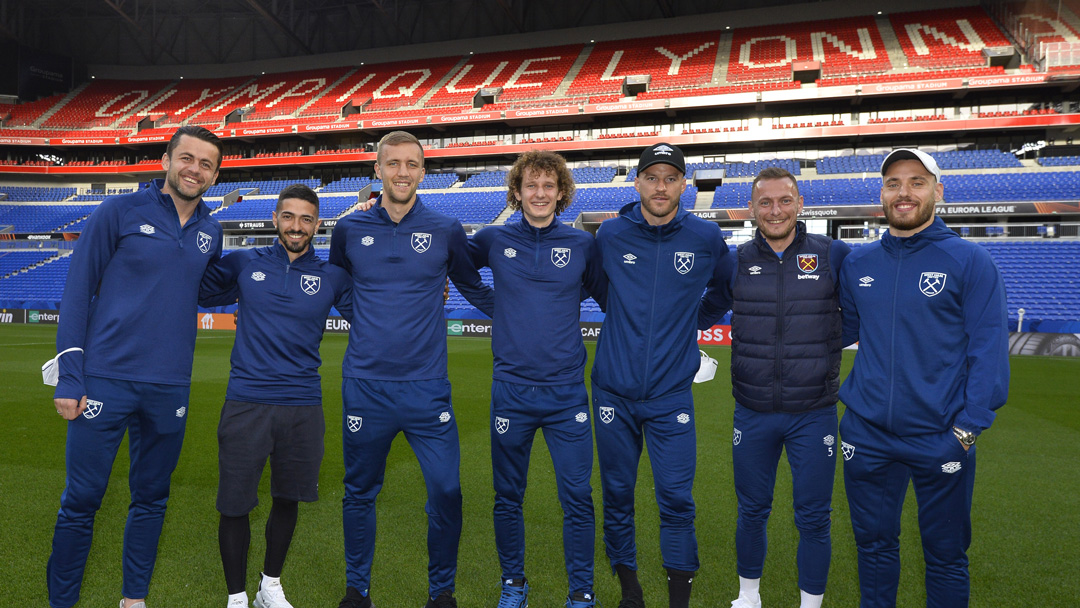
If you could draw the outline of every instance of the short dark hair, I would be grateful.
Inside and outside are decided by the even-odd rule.
[[[315,208],[317,217],[319,208],[319,200],[317,195],[311,188],[306,185],[301,183],[297,183],[284,188],[279,194],[275,212],[281,211],[283,201],[287,199],[299,199],[311,203]]]
[[[223,143],[219,137],[204,127],[193,125],[187,125],[179,128],[172,136],[167,146],[166,153],[170,158],[173,151],[180,142],[181,137],[186,136],[192,137],[213,144],[217,150],[219,155],[215,170],[220,167],[223,157]]]
[[[576,188],[572,174],[562,156],[552,151],[535,149],[524,152],[520,155],[511,168],[507,177],[507,204],[514,211],[521,209],[521,202],[515,196],[521,189],[526,170],[530,170],[540,174],[550,173],[556,177],[559,198],[556,202],[556,215],[560,214],[572,201]]]
[[[390,146],[410,143],[416,145],[420,150],[421,160],[423,163],[424,157],[424,150],[422,145],[415,136],[407,132],[398,130],[386,134],[380,140],[376,151],[377,155],[376,162],[380,162],[381,158],[381,151],[384,145]]]
[[[795,197],[799,196],[799,190],[798,183],[794,175],[788,170],[776,166],[765,168],[757,175],[752,184],[751,193],[751,198],[753,198],[753,193],[759,181],[765,180],[784,179],[790,179],[794,185],[795,191]]]

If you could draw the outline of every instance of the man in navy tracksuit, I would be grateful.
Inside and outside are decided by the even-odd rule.
[[[753,182],[749,207],[757,226],[754,239],[739,246],[737,257],[726,264],[731,282],[721,286],[733,294],[731,377],[735,403],[733,445],[734,482],[738,501],[736,544],[740,593],[732,608],[760,608],[759,584],[765,561],[767,544],[766,527],[771,508],[780,453],[785,450],[792,470],[795,523],[800,533],[797,561],[802,608],[821,608],[831,556],[831,501],[836,461],[837,409],[842,328],[838,288],[839,269],[851,247],[823,235],[807,233],[805,225],[797,220],[804,203],[793,174],[774,167],[763,170]],[[703,311],[699,329],[711,327],[726,311]]]
[[[970,586],[966,551],[971,541],[970,513],[976,464],[974,440],[993,423],[994,411],[1006,402],[1009,376],[1006,294],[1000,273],[985,248],[960,238],[935,215],[935,205],[943,195],[940,170],[932,157],[917,150],[900,149],[888,154],[882,165],[883,185],[880,198],[890,228],[880,242],[858,248],[846,260],[841,270],[841,296],[845,336],[857,336],[860,343],[854,366],[839,393],[847,409],[840,424],[845,484],[858,553],[862,608],[895,607],[900,572],[899,547],[901,511],[909,480],[914,484],[924,556],[927,606],[933,608],[960,608],[968,606]]]
[[[537,429],[542,428],[553,462],[562,510],[565,567],[570,582],[566,608],[594,607],[593,578],[595,524],[590,482],[593,458],[592,436],[583,373],[587,357],[579,325],[582,288],[603,302],[599,263],[594,254],[595,241],[590,234],[560,223],[555,216],[570,204],[574,191],[573,178],[563,158],[554,152],[533,150],[520,155],[508,174],[508,206],[522,211],[521,222],[486,228],[474,235],[469,248],[476,267],[490,266],[496,285],[492,345],[494,360],[491,414],[491,451],[495,497],[494,516],[496,541],[502,572],[502,587],[499,608],[526,608],[529,588],[524,574],[525,534],[522,507],[532,443]]]
[[[592,373],[594,412],[604,505],[604,536],[606,552],[622,588],[621,608],[642,607],[642,591],[638,581],[634,520],[634,491],[643,439],[647,442],[660,511],[660,542],[664,565],[668,573],[670,606],[678,608],[688,606],[693,575],[699,566],[694,525],[695,511],[692,490],[696,464],[696,441],[691,386],[700,362],[696,339],[697,309],[704,289],[721,283],[721,260],[730,253],[718,226],[680,209],[679,199],[685,188],[685,164],[680,149],[663,143],[649,147],[640,156],[635,186],[642,201],[625,206],[617,217],[603,223],[597,234],[597,243],[608,285],[605,320]],[[717,301],[713,307],[726,310],[730,302]],[[712,297],[720,297],[721,290],[711,290]]]
[[[106,198],[91,216],[73,254],[61,305],[57,341],[59,375],[54,401],[57,411],[69,422],[66,447],[66,478],[47,568],[49,603],[54,608],[67,608],[76,604],[91,543],[94,518],[106,489],[116,452],[126,431],[129,435],[131,504],[124,534],[122,608],[144,608],[169,494],[170,479],[180,453],[185,427],[195,340],[199,284],[207,266],[220,257],[223,231],[202,202],[202,194],[216,181],[221,158],[221,141],[202,127],[183,127],[173,136],[161,161],[167,177],[138,192]]]
[[[490,316],[494,313],[492,291],[483,284],[468,254],[466,234],[457,220],[424,206],[416,192],[424,174],[423,150],[416,137],[397,130],[384,136],[378,145],[376,172],[383,182],[383,192],[374,208],[351,214],[336,224],[331,243],[330,262],[344,268],[352,277],[355,315],[343,364],[343,431],[345,474],[344,522],[347,586],[340,608],[368,608],[371,565],[375,546],[375,500],[383,484],[386,458],[394,436],[403,431],[420,464],[428,494],[429,608],[456,607],[453,591],[462,518],[459,469],[460,449],[447,372],[446,330],[443,297],[447,275],[472,304]]]
[[[266,526],[266,549],[263,570],[254,602],[255,608],[293,608],[283,594],[280,578],[297,519],[299,501],[316,502],[325,427],[322,407],[319,348],[328,314],[334,306],[350,321],[352,280],[344,270],[319,259],[310,243],[320,224],[318,195],[302,183],[281,190],[273,217],[279,240],[272,246],[234,251],[208,270],[203,281],[204,300],[221,293],[213,304],[230,304],[239,296],[238,324],[231,359],[231,373],[218,431],[219,455],[219,482],[217,508],[221,514],[218,539],[229,597],[228,608],[247,608],[245,583],[250,536],[249,513],[258,503],[258,486],[267,458],[271,461],[271,493],[273,501]]]

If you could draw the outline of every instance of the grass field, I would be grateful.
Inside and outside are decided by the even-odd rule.
[[[1080,606],[1080,408],[1080,359],[1013,357],[1010,399],[991,431],[980,438],[971,548],[973,607]],[[54,327],[7,325],[0,328],[0,607],[46,606],[44,569],[64,478],[64,424],[51,407],[51,390],[41,384],[40,364],[53,355]],[[227,379],[232,333],[200,331],[186,439],[171,498],[150,597],[152,608],[224,606],[225,593],[216,540],[216,427]],[[462,447],[462,480],[465,518],[459,560],[457,595],[462,608],[496,605],[500,573],[494,548],[488,418],[491,357],[487,339],[451,338],[450,371]],[[695,490],[701,568],[694,584],[693,606],[727,606],[737,593],[733,540],[736,507],[731,478],[732,397],[723,372],[716,381],[695,387],[699,456]],[[336,606],[344,590],[341,508],[340,363],[347,337],[328,334],[323,342],[323,379],[327,422],[326,455],[320,477],[321,501],[301,507],[300,520],[283,578],[287,594],[297,607]],[[419,608],[426,599],[424,488],[415,458],[400,436],[389,458],[385,487],[378,502],[379,530],[371,595],[380,608]],[[527,566],[533,608],[562,605],[566,591],[561,542],[561,518],[550,461],[543,441],[535,442],[526,502]],[[115,606],[120,594],[120,552],[128,499],[126,443],[116,460],[113,478],[98,518],[80,606]],[[762,589],[765,607],[798,606],[794,550],[798,538],[792,521],[790,473],[782,461],[769,533],[769,552]],[[648,606],[666,606],[666,586],[658,549],[658,520],[647,459],[644,455],[636,503],[641,576]],[[833,556],[825,606],[854,607],[858,602],[856,561],[842,478],[838,470],[834,501]],[[913,496],[909,490],[903,525],[900,607],[924,606],[922,559]],[[594,469],[593,486],[597,517],[597,595],[605,607],[614,608],[620,596],[602,551],[599,476]],[[254,513],[248,594],[253,595],[262,559],[262,527],[269,506],[267,478],[264,474],[263,502]],[[729,350],[715,347],[711,353],[726,370]],[[845,353],[845,374],[853,357]]]

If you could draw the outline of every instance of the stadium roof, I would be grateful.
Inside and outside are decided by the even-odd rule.
[[[225,64],[504,35],[532,35],[536,46],[559,45],[558,37],[545,38],[544,32],[620,23],[630,23],[804,4],[843,5],[851,2],[796,2],[789,0],[549,0],[542,2],[522,0],[167,0],[4,0],[0,5],[0,38],[14,39],[24,45],[73,57],[81,64],[149,66]],[[873,10],[875,3],[861,2],[862,11]],[[786,21],[783,11],[777,11],[777,21]]]

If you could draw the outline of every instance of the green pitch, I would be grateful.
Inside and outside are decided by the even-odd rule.
[[[1080,593],[1076,569],[1080,552],[1080,359],[1013,357],[1011,397],[992,430],[980,438],[971,557],[973,606],[1075,606]],[[54,327],[8,325],[0,331],[0,606],[46,606],[44,570],[64,479],[64,425],[51,406],[51,390],[41,384],[40,364],[53,355]],[[216,428],[228,373],[232,333],[200,331],[185,446],[176,474],[149,600],[152,607],[224,607],[225,592],[216,539]],[[450,373],[462,446],[464,518],[456,593],[462,608],[495,607],[500,575],[494,545],[488,419],[491,356],[487,339],[450,339]],[[301,505],[300,520],[283,578],[287,595],[297,607],[336,606],[344,591],[341,509],[343,467],[341,453],[340,362],[347,341],[344,335],[326,335],[322,350],[327,436],[318,503]],[[724,372],[713,382],[695,387],[699,456],[695,491],[701,567],[694,584],[693,606],[726,606],[738,594],[733,542],[736,504],[731,483],[732,397]],[[419,608],[426,599],[424,487],[414,455],[400,436],[389,457],[385,487],[378,501],[378,537],[371,595],[380,608]],[[532,606],[561,606],[567,593],[561,542],[561,517],[550,460],[540,437],[535,444],[526,502],[527,564]],[[80,606],[115,606],[120,594],[120,553],[128,500],[126,442],[118,454],[110,487],[98,517]],[[769,551],[762,588],[764,606],[798,606],[795,561],[797,534],[792,521],[790,472],[782,461],[769,531]],[[666,584],[658,549],[658,520],[647,456],[643,456],[638,489],[637,511],[640,575],[650,607],[666,606]],[[825,606],[857,606],[856,560],[839,462],[834,503],[833,554]],[[900,607],[923,606],[922,561],[913,494],[909,491],[903,525]],[[604,606],[615,608],[619,589],[602,551],[600,478],[594,468],[593,485],[597,513],[596,592]],[[269,506],[268,476],[264,474],[263,502],[254,513],[248,591],[253,598],[262,561],[262,529]],[[729,350],[717,347],[710,352],[726,370]],[[845,355],[845,373],[853,358]]]

